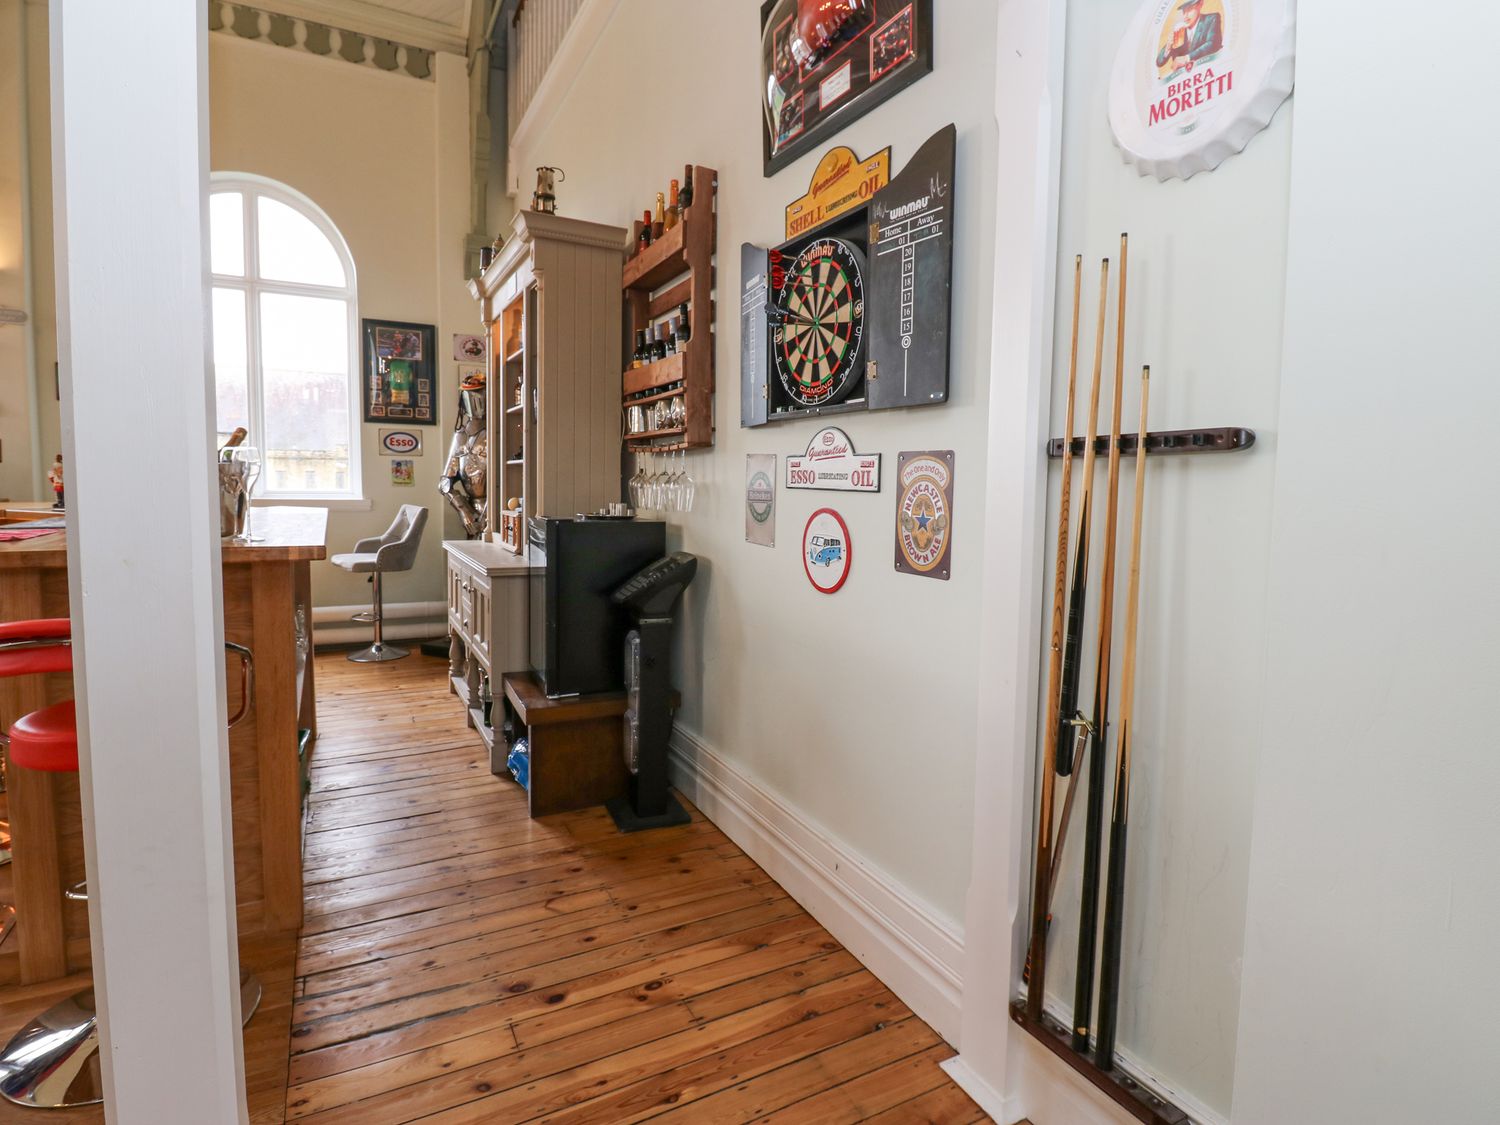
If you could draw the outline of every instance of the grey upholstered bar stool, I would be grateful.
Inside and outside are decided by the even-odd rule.
[[[410,570],[414,565],[428,513],[427,508],[416,505],[402,505],[390,527],[383,535],[358,541],[351,553],[334,555],[330,560],[334,565],[355,573],[369,573],[373,587],[372,610],[367,614],[356,615],[355,620],[373,622],[374,630],[373,643],[367,647],[349,654],[348,659],[355,662],[381,662],[401,659],[409,654],[407,650],[383,644],[383,620],[382,577],[384,573]]]

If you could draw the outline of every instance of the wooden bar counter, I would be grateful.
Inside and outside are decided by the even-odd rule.
[[[302,918],[301,836],[302,776],[298,753],[299,729],[316,733],[312,654],[299,652],[298,629],[311,636],[310,562],[326,558],[326,509],[256,507],[251,527],[262,541],[246,545],[223,544],[224,637],[253,651],[255,671],[253,707],[229,735],[234,859],[240,937],[293,934]],[[0,950],[0,983],[49,981],[89,967],[87,904],[63,900],[64,889],[85,879],[78,774],[44,774],[7,765],[7,796],[13,843],[9,889],[0,882],[0,899],[16,905],[16,931]],[[0,621],[69,616],[65,535],[61,532],[21,541],[0,543]],[[0,722],[7,727],[24,713],[72,695],[70,676],[0,678]],[[231,715],[241,704],[239,659],[226,655],[226,690]]]

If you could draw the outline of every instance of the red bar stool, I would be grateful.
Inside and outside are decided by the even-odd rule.
[[[91,987],[48,1009],[21,1029],[0,1052],[0,1097],[19,1105],[37,1108],[57,1108],[95,1104],[103,1099],[98,1049],[99,1035],[94,993]],[[9,758],[14,767],[49,772],[77,772],[78,764],[75,704],[71,700],[37,710],[16,721],[9,730]],[[67,620],[0,624],[0,676],[71,670],[70,630]],[[228,724],[232,728],[248,714],[253,693],[253,655],[246,647],[226,642],[226,648],[240,658],[242,706]],[[241,970],[242,1018],[247,1024],[262,998],[259,979]],[[88,898],[84,883],[62,893],[76,901]]]
[[[0,678],[71,671],[70,622],[66,619],[44,619],[40,620],[0,623]],[[11,839],[8,821],[0,820],[0,866],[11,862]],[[0,946],[4,943],[14,922],[14,910],[7,905],[0,905]],[[4,759],[0,753],[0,793],[5,792]],[[0,751],[4,750],[7,740],[4,730],[0,730]]]

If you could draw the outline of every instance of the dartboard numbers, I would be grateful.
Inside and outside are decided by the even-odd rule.
[[[841,239],[823,239],[806,246],[784,270],[775,300],[785,319],[773,332],[773,356],[782,388],[795,403],[806,408],[840,402],[856,386],[863,345],[864,297],[864,262],[860,250]]]

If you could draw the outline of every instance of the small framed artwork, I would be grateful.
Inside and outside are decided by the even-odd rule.
[[[414,461],[409,459],[395,459],[390,462],[390,475],[392,484],[398,486],[415,486],[415,468]]]
[[[370,319],[363,319],[362,324],[363,409],[365,423],[396,422],[420,425],[437,425],[436,413],[433,406],[436,367],[434,362],[435,328],[431,325]]]
[[[453,359],[462,362],[471,362],[482,361],[486,358],[487,348],[486,338],[481,335],[463,334],[453,334]]]

